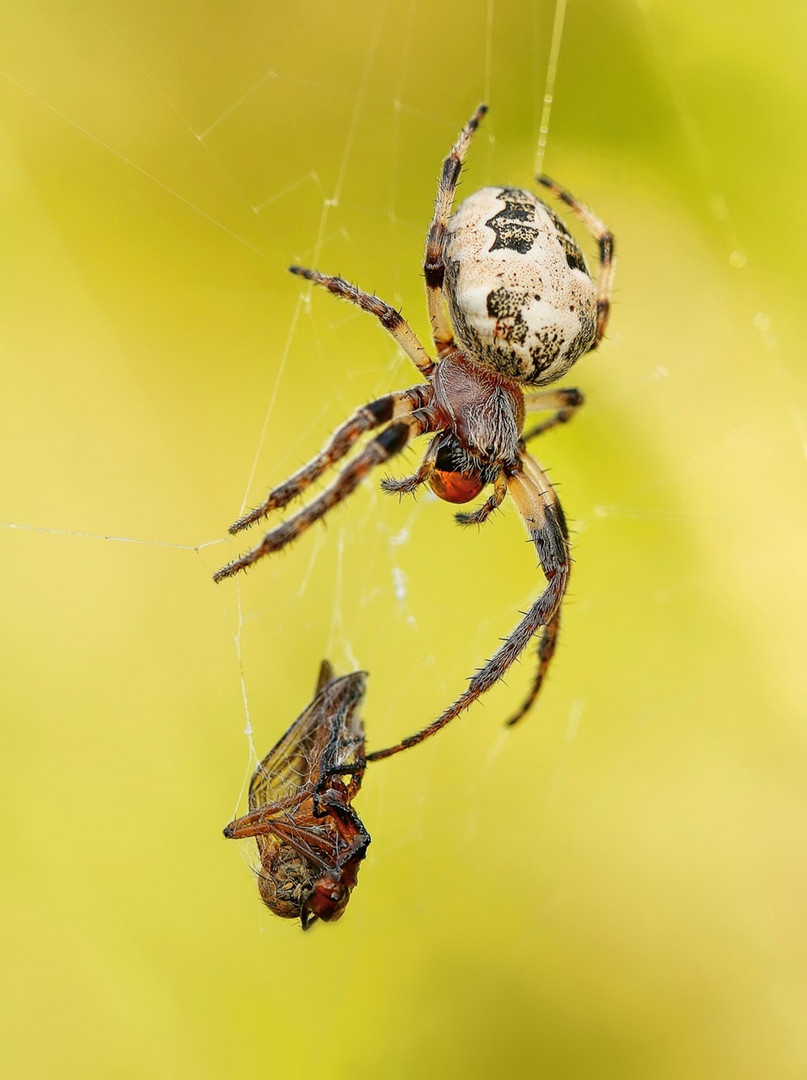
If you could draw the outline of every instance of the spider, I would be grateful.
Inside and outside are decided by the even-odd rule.
[[[343,915],[371,838],[350,804],[360,788],[364,770],[364,729],[356,711],[365,693],[366,674],[360,671],[336,679],[329,661],[322,661],[314,699],[255,770],[249,786],[249,813],[225,826],[225,838],[256,837],[262,868],[257,871],[259,892],[266,906],[280,917],[300,918],[304,931],[317,919],[334,922]]]
[[[415,474],[401,479],[384,478],[381,485],[387,493],[411,493],[424,483],[447,503],[467,503],[491,484],[493,493],[473,511],[455,515],[461,525],[482,524],[510,493],[536,551],[547,585],[497,652],[471,677],[468,688],[431,724],[391,747],[368,754],[367,761],[390,757],[434,734],[500,680],[539,629],[538,664],[529,693],[510,724],[521,718],[534,702],[552,658],[559,633],[561,605],[570,573],[570,548],[563,511],[546,473],[526,449],[527,441],[570,419],[585,400],[578,389],[539,390],[563,376],[578,358],[598,345],[608,322],[614,265],[614,236],[587,207],[545,175],[537,180],[579,216],[599,244],[599,273],[594,283],[579,247],[555,212],[529,191],[506,187],[485,187],[468,197],[451,216],[455,192],[469,144],[488,107],[480,104],[444,161],[426,244],[424,268],[428,311],[437,361],[431,358],[399,311],[341,279],[293,265],[290,270],[375,316],[416,366],[425,382],[384,396],[358,409],[333,435],[321,453],[269,493],[263,503],[230,526],[235,534],[302,494],[315,480],[348,454],[364,433],[382,428],[324,490],[290,518],[267,533],[259,545],[213,575],[217,582],[246,568],[265,555],[281,549],[350,495],[376,466],[384,464],[420,434],[434,435]],[[525,414],[542,411],[552,414],[524,434]]]

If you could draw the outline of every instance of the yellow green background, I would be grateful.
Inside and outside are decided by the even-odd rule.
[[[490,182],[531,184],[555,3],[200,3],[30,2],[4,5],[0,38],[3,255],[0,267],[2,636],[2,1067],[7,1076],[174,1077],[802,1077],[807,1075],[807,805],[805,763],[804,161],[806,8],[798,3],[568,2],[545,168],[589,203],[616,233],[619,262],[609,340],[572,372],[587,408],[535,449],[556,482],[573,529],[575,564],[559,653],[537,710],[516,730],[501,725],[530,682],[532,658],[431,744],[369,769],[357,805],[374,839],[343,922],[307,933],[263,910],[251,877],[252,845],[225,842],[220,830],[243,806],[255,752],[262,756],[310,698],[320,658],[371,672],[364,713],[371,747],[386,745],[438,715],[543,584],[512,506],[479,531],[460,532],[448,506],[426,497],[399,504],[370,484],[295,546],[238,581],[214,586],[210,574],[250,542],[225,540],[228,522],[307,458],[356,404],[415,381],[415,372],[374,321],[285,273],[292,261],[343,274],[394,303],[427,335],[420,259],[441,159],[479,99],[492,106],[470,154],[463,192]],[[412,471],[417,449],[394,467]]]

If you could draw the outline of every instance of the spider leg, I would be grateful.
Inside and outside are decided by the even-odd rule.
[[[537,649],[538,665],[530,691],[517,711],[507,722],[507,726],[513,726],[527,714],[539,694],[544,679],[554,654],[559,633],[560,625],[561,607],[559,606],[551,620],[545,626]]]
[[[507,478],[505,473],[502,469],[496,478],[492,495],[474,511],[466,513],[462,512],[455,514],[455,520],[462,526],[474,525],[480,525],[485,522],[492,512],[499,508],[507,494]]]
[[[321,452],[284,482],[272,490],[261,504],[240,518],[230,526],[229,533],[234,534],[251,525],[274,510],[283,507],[303,492],[329,468],[348,454],[356,442],[364,433],[392,420],[396,420],[413,412],[427,403],[431,395],[430,386],[416,386],[404,391],[391,393],[360,408],[335,432]]]
[[[345,801],[349,805],[360,789],[365,769],[365,757],[358,757],[353,761],[327,767],[322,771],[312,796],[315,816],[321,816],[320,806],[324,801],[329,805],[334,805],[337,800],[343,805]],[[334,793],[333,782],[336,777],[341,779],[347,775],[351,778],[347,785],[342,784]]]
[[[382,480],[380,486],[385,493],[402,495],[412,493],[421,485],[427,481],[435,468],[439,444],[433,440],[429,448],[416,472],[411,476],[399,478],[387,477]]]
[[[609,315],[615,265],[614,256],[614,236],[603,222],[599,220],[585,204],[581,203],[569,192],[547,176],[543,175],[537,178],[538,182],[551,191],[568,206],[583,221],[598,243],[600,264],[597,282],[597,324],[595,340],[592,349],[597,346],[604,334]]]
[[[366,293],[339,277],[325,275],[313,270],[292,266],[289,271],[325,288],[334,294],[354,304],[363,310],[375,316],[424,376],[428,377],[434,372],[436,365],[418,339],[415,333],[399,312],[377,297]]]
[[[326,790],[320,794],[315,816],[322,817],[332,814],[337,818],[339,822],[347,827],[346,831],[354,835],[347,848],[339,852],[338,865],[342,864],[359,853],[363,854],[371,841],[371,838],[359,816],[346,799],[345,795]]]
[[[523,452],[520,460],[507,477],[508,488],[535,546],[547,583],[545,589],[492,658],[473,675],[466,691],[431,724],[393,746],[366,755],[367,763],[391,756],[418,744],[437,732],[466,709],[503,677],[541,627],[549,627],[555,618],[567,589],[570,566],[568,539],[564,517],[559,503],[546,475],[534,460]]]
[[[512,726],[524,717],[532,706],[538,695],[555,652],[558,637],[560,632],[561,604],[558,605],[553,617],[544,627],[536,652],[539,661],[530,691],[517,711],[507,722],[507,726]],[[568,532],[562,508],[545,473],[534,457],[522,449],[522,462],[526,472],[540,490],[548,492],[554,502],[556,512],[566,550],[566,558],[569,559]],[[562,389],[558,394],[565,394]]]
[[[372,440],[356,458],[342,470],[333,484],[292,517],[266,534],[258,546],[219,570],[212,577],[218,582],[248,567],[265,555],[279,550],[298,537],[336,505],[346,499],[376,466],[384,463],[403,449],[411,439],[433,429],[436,420],[425,408],[391,424]]]
[[[558,425],[568,422],[582,406],[585,400],[583,393],[575,388],[566,388],[553,391],[548,391],[527,395],[525,399],[525,407],[527,412],[554,410],[554,414],[522,435],[522,441],[526,442],[540,435]]]
[[[432,327],[433,339],[440,359],[449,351],[453,343],[453,332],[441,298],[444,275],[444,255],[445,235],[454,197],[462,166],[473,135],[487,110],[487,105],[481,104],[463,129],[449,154],[443,163],[432,220],[427,236],[424,265],[427,294],[428,313]]]

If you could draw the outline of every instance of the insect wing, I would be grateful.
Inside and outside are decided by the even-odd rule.
[[[331,681],[322,691],[315,701],[322,701],[322,707],[328,718],[330,733],[316,772],[316,784],[321,784],[330,776],[336,776],[340,766],[352,766],[363,764],[365,743],[364,726],[357,709],[364,697],[366,686],[366,673],[356,672]],[[352,792],[358,791],[364,769],[352,774]]]
[[[366,674],[361,672],[335,679],[330,664],[322,662],[315,697],[256,769],[249,788],[249,812],[223,829],[227,838],[255,837],[261,864],[257,874],[260,895],[267,907],[280,917],[300,917],[305,930],[316,918],[331,922],[341,916],[350,896],[370,838],[350,803],[360,784],[364,768],[364,728],[357,710],[365,694]]]
[[[340,765],[353,764],[363,756],[364,740],[363,724],[357,714],[357,707],[364,696],[366,677],[362,671],[329,681],[259,765],[252,778],[249,791],[249,811],[276,804],[279,810],[291,808],[313,793],[322,776]]]

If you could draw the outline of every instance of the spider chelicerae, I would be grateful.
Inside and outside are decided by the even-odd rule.
[[[339,474],[333,483],[282,524],[270,530],[256,547],[214,574],[217,582],[246,568],[265,555],[281,549],[350,495],[377,465],[385,464],[420,434],[434,435],[415,474],[401,479],[385,478],[381,486],[387,493],[410,493],[424,483],[448,503],[467,503],[491,484],[493,493],[473,511],[455,515],[462,525],[482,524],[510,493],[536,550],[547,585],[496,653],[471,678],[467,689],[433,723],[391,747],[367,754],[366,761],[379,760],[411,747],[441,729],[500,679],[539,631],[538,664],[529,693],[510,724],[522,717],[534,702],[553,656],[559,632],[561,605],[568,586],[570,559],[568,534],[561,506],[546,473],[526,448],[527,441],[570,419],[584,401],[578,389],[535,390],[559,380],[582,355],[598,346],[607,325],[614,266],[612,234],[587,207],[545,175],[537,180],[579,216],[598,242],[600,266],[595,284],[579,247],[555,212],[529,191],[506,187],[486,187],[469,196],[451,216],[455,191],[471,139],[488,108],[480,104],[444,161],[427,240],[424,267],[428,309],[437,361],[431,358],[399,311],[341,279],[296,266],[289,269],[375,316],[416,366],[425,382],[384,396],[358,409],[332,436],[322,452],[268,494],[264,502],[230,526],[234,534],[295,499],[332,466],[347,456],[364,433],[382,428]],[[525,414],[543,411],[551,415],[524,433]]]

